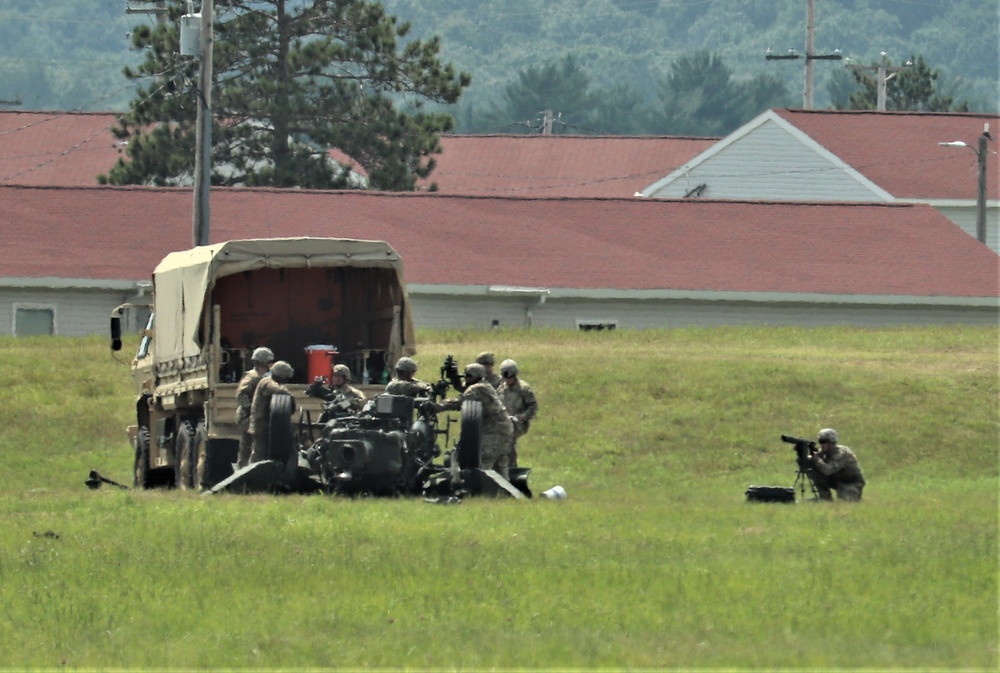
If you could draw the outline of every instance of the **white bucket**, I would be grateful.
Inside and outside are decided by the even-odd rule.
[[[560,485],[556,485],[540,494],[545,498],[556,500],[563,500],[567,498],[567,494],[564,488]]]

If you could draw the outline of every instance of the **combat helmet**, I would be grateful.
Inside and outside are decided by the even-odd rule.
[[[284,361],[277,361],[271,366],[271,377],[281,383],[283,383],[291,380],[294,375],[294,369],[290,364]]]
[[[266,347],[258,347],[252,352],[251,361],[255,363],[268,364],[274,362],[275,358],[273,351]]]
[[[399,359],[396,364],[395,369],[399,371],[414,373],[417,371],[418,367],[417,363],[410,358],[404,356]]]
[[[519,368],[516,362],[511,359],[506,359],[501,363],[500,368],[501,375],[505,378],[516,376],[519,372]]]
[[[472,379],[479,380],[483,380],[486,376],[486,370],[485,366],[479,363],[470,363],[465,368],[465,376]]]

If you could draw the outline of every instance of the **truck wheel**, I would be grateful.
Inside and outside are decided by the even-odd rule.
[[[187,490],[194,487],[194,480],[193,469],[196,464],[195,443],[195,429],[190,421],[183,421],[178,430],[175,441],[175,486],[181,490]]]
[[[271,397],[269,431],[270,459],[286,464],[295,449],[295,434],[292,420],[293,398],[286,394],[276,394]]]
[[[461,414],[460,436],[456,451],[458,458],[458,464],[461,469],[467,469],[478,468],[480,464],[482,433],[482,405],[480,401],[468,400],[462,403]]]
[[[144,489],[149,487],[149,466],[150,434],[149,429],[145,427],[139,427],[136,435],[135,444],[135,455],[133,472],[134,476],[134,487]]]

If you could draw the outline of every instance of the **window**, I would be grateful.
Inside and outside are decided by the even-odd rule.
[[[576,323],[578,331],[606,331],[615,330],[618,324],[618,320],[605,320],[577,320]]]
[[[14,304],[13,335],[23,337],[45,335],[53,335],[55,331],[55,308],[51,306],[27,304]]]

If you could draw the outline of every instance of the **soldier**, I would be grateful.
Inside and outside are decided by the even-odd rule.
[[[859,501],[866,482],[856,456],[849,447],[838,444],[838,432],[827,427],[819,432],[817,442],[820,446],[819,451],[811,454],[810,459],[813,465],[807,472],[817,490],[820,500],[832,501],[831,489],[837,491],[837,501]]]
[[[466,399],[480,401],[482,405],[480,463],[480,469],[492,469],[509,481],[509,457],[514,428],[509,416],[494,388],[486,379],[486,368],[478,362],[465,366],[465,390],[457,397],[433,405],[437,411],[458,410]]]
[[[285,385],[294,375],[294,370],[287,362],[277,361],[271,367],[271,376],[263,378],[257,386],[251,407],[250,416],[250,431],[253,437],[252,453],[250,457],[250,463],[255,463],[270,458],[270,448],[269,444],[271,401],[275,394],[291,394],[289,390]],[[294,398],[291,405],[294,412]]]
[[[491,352],[486,351],[479,354],[476,358],[476,363],[483,365],[486,371],[486,379],[496,390],[501,385],[502,381],[499,375],[494,372],[493,368],[495,364],[495,355]]]
[[[412,396],[410,397],[431,396],[431,385],[413,377],[418,368],[417,362],[408,357],[401,357],[397,362],[395,368],[395,376],[387,385],[385,390],[387,394]]]
[[[519,368],[516,362],[511,359],[506,359],[501,364],[500,369],[503,380],[498,390],[498,394],[512,420],[514,431],[513,435],[510,462],[510,467],[517,467],[517,440],[529,430],[531,420],[535,418],[538,412],[538,405],[536,397],[528,382],[518,378]]]
[[[252,443],[253,439],[249,428],[250,424],[250,411],[255,391],[259,383],[268,373],[274,360],[274,354],[269,348],[261,347],[253,351],[251,358],[253,368],[244,374],[237,388],[236,394],[237,406],[235,417],[235,422],[240,436],[237,465],[236,469],[240,469],[248,465],[252,449]]]
[[[333,393],[342,395],[350,404],[352,410],[361,410],[364,406],[367,400],[365,395],[361,390],[349,385],[352,379],[352,375],[349,367],[343,364],[338,364],[333,367],[330,387]]]

